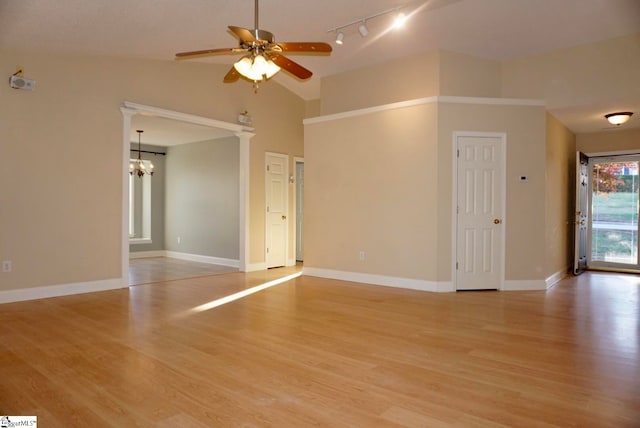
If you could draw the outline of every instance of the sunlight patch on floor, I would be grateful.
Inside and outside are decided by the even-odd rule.
[[[202,305],[197,306],[191,309],[190,312],[195,313],[202,312],[237,300],[255,293],[291,280],[301,276],[302,272],[298,272],[293,274],[252,287],[230,295],[212,301]]]

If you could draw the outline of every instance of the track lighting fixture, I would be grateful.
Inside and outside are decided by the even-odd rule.
[[[333,32],[337,33],[335,44],[342,45],[344,41],[344,32],[342,30],[353,25],[358,25],[358,32],[363,37],[367,37],[369,30],[366,24],[369,20],[398,11],[406,6],[401,4],[400,6],[377,13],[359,19],[327,30],[328,33]],[[395,20],[392,28],[398,28],[404,25],[408,17],[401,13],[399,13]]]
[[[407,20],[407,16],[403,13],[399,13],[395,19],[393,26],[393,28],[399,28],[403,27]]]
[[[366,26],[366,22],[364,20],[360,26],[359,26],[358,30],[360,34],[362,37],[366,37],[367,36],[369,32]]]

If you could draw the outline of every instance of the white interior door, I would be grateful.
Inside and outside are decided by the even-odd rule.
[[[288,156],[279,154],[266,153],[266,174],[265,176],[266,188],[266,260],[267,268],[286,266],[286,260],[288,236],[288,223],[287,219],[288,207],[288,194],[287,190],[288,174]]]
[[[581,273],[587,268],[588,218],[589,182],[588,181],[588,168],[589,158],[583,153],[577,151],[576,158],[576,202],[574,238],[574,266],[573,271],[575,276]]]
[[[300,161],[296,161],[295,165],[296,171],[295,189],[296,195],[296,239],[296,261],[304,261],[303,248],[303,242],[304,238],[303,233],[303,222],[304,212],[303,208],[304,196],[304,162]]]
[[[504,274],[504,139],[499,136],[460,136],[456,136],[457,169],[457,180],[456,277],[456,290],[500,289]]]

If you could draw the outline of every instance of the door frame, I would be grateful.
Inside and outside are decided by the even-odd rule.
[[[452,141],[452,191],[451,212],[452,216],[451,274],[453,290],[457,291],[457,258],[458,250],[457,246],[458,226],[457,204],[458,198],[458,159],[457,155],[458,145],[458,138],[463,137],[496,138],[500,139],[500,146],[502,161],[501,167],[503,171],[502,180],[499,184],[500,187],[502,212],[499,214],[502,221],[503,231],[501,239],[501,254],[498,255],[499,277],[499,282],[497,290],[503,290],[505,282],[505,266],[506,244],[507,221],[506,214],[506,203],[507,153],[506,149],[507,145],[507,134],[502,132],[454,131]]]
[[[233,123],[225,122],[209,118],[125,101],[120,109],[123,117],[122,152],[122,218],[121,279],[124,287],[128,286],[129,256],[129,166],[131,138],[131,125],[132,117],[138,114],[163,118],[215,128],[227,131],[238,138],[240,163],[239,172],[239,270],[244,272],[248,271],[249,265],[249,186],[250,156],[249,145],[251,138],[255,135],[252,128]]]
[[[265,219],[264,242],[264,254],[265,266],[269,266],[268,253],[267,253],[269,234],[269,216],[266,209],[268,204],[269,194],[270,193],[268,189],[269,185],[267,167],[268,163],[267,158],[268,156],[279,157],[285,160],[285,170],[284,175],[286,179],[285,182],[285,210],[287,217],[285,221],[285,266],[289,266],[292,265],[288,256],[289,252],[289,239],[290,235],[289,230],[290,223],[289,194],[290,186],[289,163],[289,155],[287,154],[266,151],[264,159],[265,202],[263,211]],[[295,265],[295,256],[293,264]]]
[[[588,227],[586,235],[587,235],[587,243],[584,244],[587,246],[587,258],[584,270],[607,270],[617,272],[623,272],[638,273],[640,270],[626,268],[618,266],[613,267],[599,266],[593,266],[590,264],[591,258],[590,254],[591,250],[591,225],[592,219],[590,218],[591,214],[591,208],[590,206],[592,187],[590,167],[588,167],[588,185],[587,198],[588,214],[587,221]],[[580,150],[576,150],[581,153],[586,157],[588,161],[592,158],[623,157],[627,156],[640,155],[640,150],[634,150],[607,151],[603,152],[583,152]],[[577,239],[578,239],[574,231],[574,275],[575,273],[575,263]],[[573,195],[577,198],[577,195]]]
[[[636,249],[638,252],[638,260],[636,264],[629,264],[618,262],[596,261],[592,260],[593,242],[593,162],[618,161],[630,160],[634,162],[640,162],[640,152],[629,153],[617,152],[617,153],[593,155],[582,154],[587,158],[587,214],[586,262],[585,269],[620,271],[623,272],[640,272],[640,238],[636,243]],[[636,231],[640,237],[640,224]]]
[[[298,176],[297,164],[300,163],[304,164],[304,157],[293,156],[293,175],[294,179],[293,184],[294,185],[293,192],[293,208],[292,213],[293,237],[292,235],[293,243],[293,258],[294,266],[297,262],[297,219],[297,206],[298,202],[297,195],[297,186],[299,177]]]
[[[573,275],[579,275],[587,269],[589,238],[590,209],[589,208],[589,194],[591,187],[589,183],[589,156],[578,150],[576,154],[575,179],[575,193],[574,197],[575,201],[574,208],[573,230],[574,236],[573,248],[574,252],[573,265]],[[581,180],[583,165],[585,170],[586,182],[583,184]],[[581,186],[587,186],[583,196],[581,196]],[[580,252],[584,248],[584,255]],[[583,157],[587,164],[583,163]]]

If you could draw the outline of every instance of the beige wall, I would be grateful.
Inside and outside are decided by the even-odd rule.
[[[418,279],[435,279],[439,255],[434,238],[438,226],[437,211],[438,202],[436,120],[436,106],[431,104],[306,125],[305,132],[305,267],[310,267]],[[359,251],[365,251],[365,261],[359,261]]]
[[[544,107],[532,106],[511,106],[440,103],[438,110],[438,163],[440,167],[438,193],[438,250],[441,260],[438,278],[441,282],[450,278],[451,230],[454,216],[451,211],[452,175],[450,168],[452,161],[453,131],[468,131],[506,133],[507,148],[506,195],[506,214],[505,221],[506,239],[505,280],[544,280],[545,262],[545,127],[546,115]],[[523,183],[518,178],[524,174],[529,179]]]
[[[119,108],[125,100],[235,123],[237,114],[246,109],[253,116],[256,135],[251,141],[250,214],[250,263],[264,262],[264,152],[268,150],[302,156],[304,101],[274,82],[263,85],[256,96],[250,83],[223,84],[222,79],[229,67],[209,64],[167,61],[148,61],[78,56],[56,56],[0,52],[0,74],[10,76],[18,65],[24,68],[25,76],[37,80],[36,90],[32,92],[11,89],[8,85],[0,85],[0,183],[11,183],[0,196],[0,260],[13,260],[13,272],[0,274],[0,290],[5,290],[100,280],[120,277],[122,202],[122,115]]]
[[[315,117],[320,115],[321,109],[321,103],[320,99],[316,99],[312,100],[306,101],[305,112],[305,118]]]
[[[371,67],[343,73],[323,78],[321,84],[321,114],[325,115],[408,100],[439,95],[439,52],[434,52],[426,55],[414,56],[381,64]]]
[[[576,136],[551,114],[547,114],[546,141],[546,245],[545,253],[546,259],[546,276],[565,273],[572,262],[573,250],[573,225],[575,206],[575,164]]]
[[[594,96],[623,100],[636,101],[640,96],[640,85],[631,86],[627,83],[635,81],[637,71],[640,67],[640,33],[632,35],[550,52],[545,54],[506,61],[502,65],[502,95],[506,97],[545,99],[549,108],[584,105],[589,103]],[[612,66],[612,64],[626,64],[626,67]]]
[[[438,94],[448,96],[485,97],[501,97],[501,63],[498,61],[486,59],[445,51],[439,51],[440,67],[440,85]]]
[[[501,93],[501,62],[445,51],[436,51],[429,54],[414,56],[376,65],[363,69],[343,73],[323,78],[321,89],[321,102],[320,115],[326,115],[409,100],[441,95],[475,97],[499,97]]]
[[[314,123],[305,125],[305,266],[335,270],[441,282],[451,281],[452,251],[453,139],[454,131],[466,131],[506,133],[507,144],[506,199],[506,280],[545,280],[545,108],[540,106],[507,106],[440,103],[422,105],[361,116]],[[358,261],[358,251],[366,251],[366,261]],[[519,181],[521,174],[528,177],[526,184]]]
[[[638,82],[638,74],[640,70],[640,33],[637,34],[551,52],[541,55],[506,61],[502,65],[502,97],[545,99],[550,112],[562,112],[566,117],[570,117],[581,127],[591,118],[579,107],[592,108],[595,99],[612,100],[601,105],[602,110],[597,117],[602,119],[603,127],[607,125],[601,115],[614,111],[638,111],[640,107],[640,86]]]
[[[640,152],[640,129],[625,130],[624,128],[595,133],[587,134],[579,134],[576,138],[576,149],[587,154],[592,154],[613,152],[620,151],[631,151]]]

